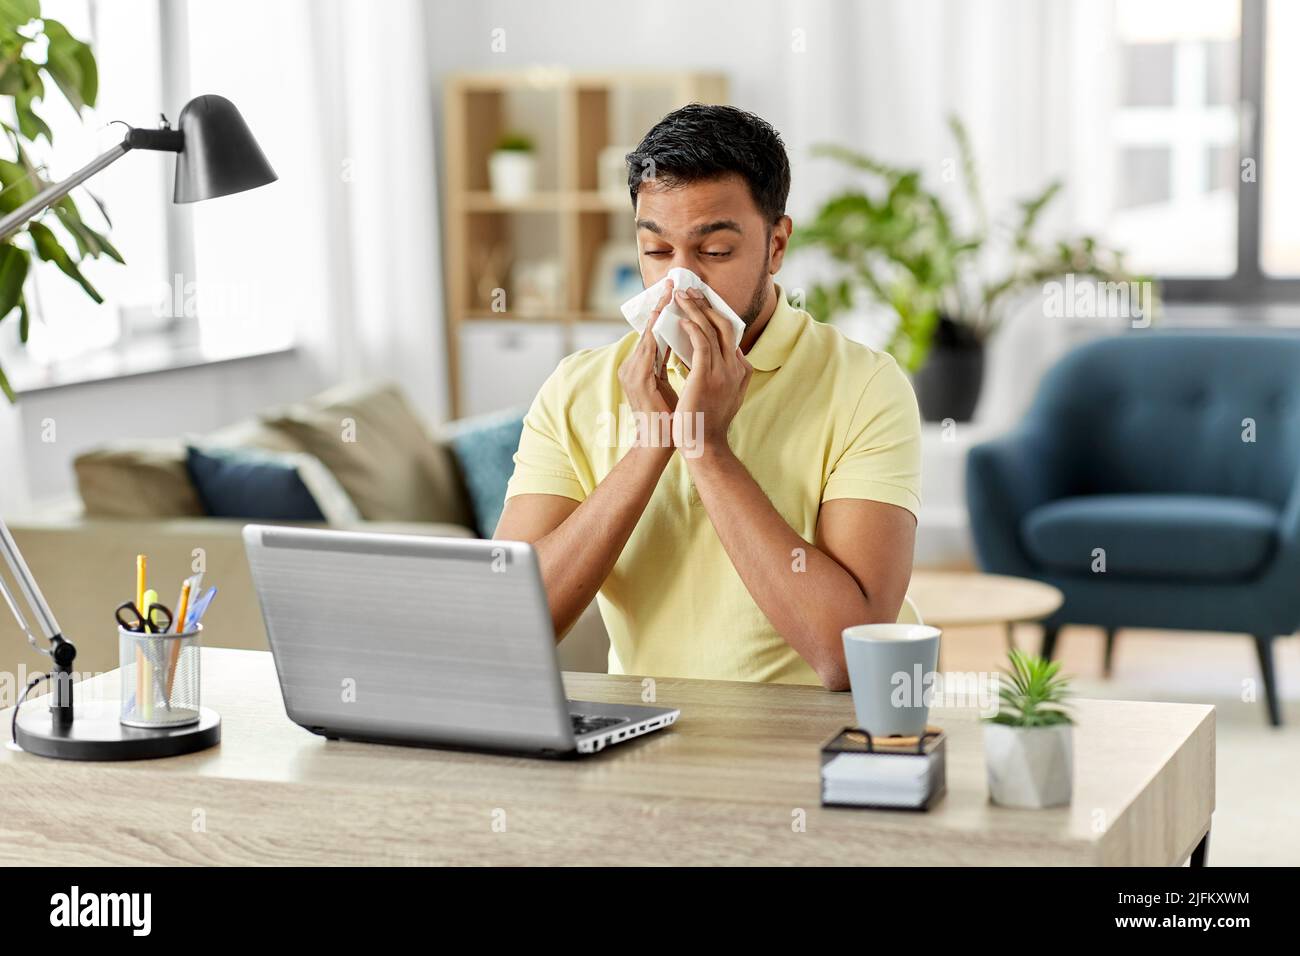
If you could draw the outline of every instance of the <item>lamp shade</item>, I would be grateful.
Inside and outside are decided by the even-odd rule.
[[[224,97],[209,94],[196,97],[186,104],[179,116],[178,127],[185,140],[177,159],[174,198],[175,203],[189,203],[237,193],[276,181],[277,177],[237,108]]]

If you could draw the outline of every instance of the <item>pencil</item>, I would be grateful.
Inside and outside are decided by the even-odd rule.
[[[145,554],[138,554],[136,560],[137,587],[136,590],[136,608],[143,616],[146,612],[143,607],[146,588],[146,580],[147,558]]]
[[[178,604],[177,614],[173,623],[173,630],[178,635],[184,633],[184,623],[191,594],[191,579],[186,579],[183,584]],[[177,637],[172,643],[169,653],[168,671],[165,684],[167,700],[170,700],[177,665],[181,648],[181,638]]]
[[[180,597],[177,606],[178,609],[175,617],[173,623],[174,630],[178,633],[183,633],[184,629],[184,623],[188,608],[192,588],[191,579],[187,578],[183,584]]]

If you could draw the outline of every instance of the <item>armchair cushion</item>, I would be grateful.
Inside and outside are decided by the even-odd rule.
[[[1063,498],[1032,509],[1021,522],[1021,536],[1028,554],[1044,567],[1058,571],[1083,574],[1092,573],[1095,549],[1104,549],[1106,574],[1117,576],[1141,576],[1168,579],[1241,579],[1261,570],[1273,555],[1277,540],[1279,514],[1273,506],[1248,498],[1181,494],[1098,494]]]

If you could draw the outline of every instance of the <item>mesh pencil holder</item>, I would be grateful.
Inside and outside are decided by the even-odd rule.
[[[120,722],[124,725],[142,728],[160,728],[180,726],[197,722],[200,716],[200,644],[202,625],[198,624],[185,633],[142,633],[119,627],[119,636],[121,687],[121,705]]]

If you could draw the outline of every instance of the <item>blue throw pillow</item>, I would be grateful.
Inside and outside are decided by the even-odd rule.
[[[187,446],[187,469],[206,512],[212,517],[292,521],[324,521],[324,515],[293,464],[257,451],[245,449],[203,449]]]
[[[491,538],[503,510],[507,485],[514,469],[513,457],[518,448],[523,426],[523,410],[512,410],[502,413],[464,420],[448,427],[445,431],[462,475],[474,515],[477,533],[484,538]]]

